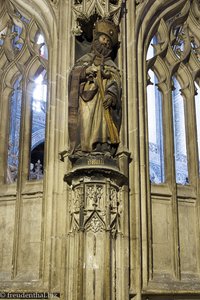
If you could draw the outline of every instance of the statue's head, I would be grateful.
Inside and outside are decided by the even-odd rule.
[[[115,47],[118,43],[118,33],[119,31],[117,26],[112,22],[106,19],[102,19],[95,24],[95,27],[93,33],[93,48],[103,55],[106,56],[111,52],[113,47]]]
[[[97,21],[95,25],[94,32],[94,37],[97,34],[103,34],[107,36],[110,40],[112,44],[112,46],[115,46],[118,42],[118,36],[119,30],[117,26],[111,21],[106,19],[102,19],[98,21]]]

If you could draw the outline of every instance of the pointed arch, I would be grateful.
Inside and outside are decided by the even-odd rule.
[[[1,139],[0,148],[0,200],[3,212],[12,216],[12,220],[7,217],[6,226],[2,228],[1,234],[8,234],[7,238],[4,242],[4,246],[9,255],[2,254],[1,261],[8,268],[4,277],[4,269],[0,268],[1,286],[11,286],[18,275],[22,281],[33,282],[39,282],[44,275],[43,247],[45,214],[44,206],[46,199],[43,193],[44,181],[40,171],[44,172],[44,168],[39,161],[34,162],[38,164],[32,172],[34,183],[30,182],[31,142],[35,137],[36,130],[33,131],[32,104],[33,92],[36,77],[45,69],[44,80],[47,87],[47,108],[45,112],[46,124],[46,129],[41,132],[38,125],[42,116],[37,118],[37,136],[33,154],[34,158],[41,154],[41,151],[45,152],[45,170],[48,175],[50,149],[44,146],[44,138],[49,140],[50,117],[54,114],[53,106],[55,106],[56,92],[55,85],[57,72],[53,72],[57,62],[57,42],[58,38],[57,25],[57,17],[50,1],[41,0],[39,4],[37,1],[0,0],[0,98],[0,135]],[[45,46],[48,51],[48,56],[40,50]],[[37,41],[40,34],[44,37],[44,41]],[[15,140],[13,148],[9,145]],[[54,132],[52,131],[52,140],[54,139]]]
[[[195,103],[194,98],[195,94],[194,83],[195,78],[199,78],[200,67],[198,54],[199,38],[197,33],[200,27],[196,0],[190,1],[185,0],[175,1],[138,1],[135,10],[135,34],[134,39],[135,51],[137,59],[135,71],[137,75],[135,90],[135,108],[138,113],[138,131],[139,167],[134,167],[140,177],[141,224],[142,264],[142,288],[146,291],[157,288],[162,293],[163,288],[161,284],[170,280],[172,287],[179,292],[176,283],[182,278],[188,283],[190,275],[197,279],[199,275],[199,267],[192,267],[199,258],[199,238],[194,237],[194,241],[185,245],[183,235],[189,236],[189,231],[199,232],[199,226],[195,223],[199,216],[198,208],[200,201],[199,189],[200,183],[198,171],[198,164],[197,133],[195,121]],[[157,184],[151,182],[148,167],[149,163],[148,138],[148,115],[147,94],[146,89],[150,80],[147,74],[149,69],[153,70],[158,78],[158,86],[162,92],[163,99],[163,128],[165,172],[165,182]],[[173,111],[172,92],[174,88],[172,79],[175,75],[180,83],[180,90],[183,98],[186,134],[186,142],[188,162],[189,183],[181,184],[176,179],[175,149],[173,125]],[[147,62],[146,57],[149,45],[154,36],[158,41],[153,44],[154,54]],[[193,226],[185,228],[184,219]],[[135,136],[130,134],[130,145]],[[130,44],[128,51],[134,51]],[[191,265],[186,265],[186,260],[190,261]],[[133,93],[129,87],[129,94]],[[199,284],[196,290],[200,290]],[[183,284],[181,280],[179,287]],[[159,235],[161,231],[163,236]],[[165,235],[165,239],[161,238]]]

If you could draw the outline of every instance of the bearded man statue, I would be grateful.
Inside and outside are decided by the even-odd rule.
[[[112,50],[118,43],[118,30],[114,23],[108,20],[102,19],[96,23],[93,33],[93,39],[91,52],[80,58],[75,64],[71,72],[69,79],[69,128],[70,150],[70,156],[80,156],[100,154],[106,155],[111,157],[115,156],[119,143],[119,133],[121,122],[121,82],[119,70],[114,62],[111,58]]]

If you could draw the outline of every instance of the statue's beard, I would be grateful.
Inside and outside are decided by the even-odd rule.
[[[106,46],[108,45],[102,44],[100,43],[98,39],[96,40],[94,40],[93,43],[93,49],[97,51],[97,52],[105,57],[109,56],[109,55],[111,52],[111,47]]]

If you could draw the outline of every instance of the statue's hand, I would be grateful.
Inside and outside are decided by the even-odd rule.
[[[105,99],[103,102],[104,109],[108,109],[109,107],[113,106],[113,97],[111,95],[107,95],[106,94]]]
[[[89,66],[86,70],[86,75],[90,77],[90,76],[95,77],[96,77],[97,71],[97,67],[93,65]]]

